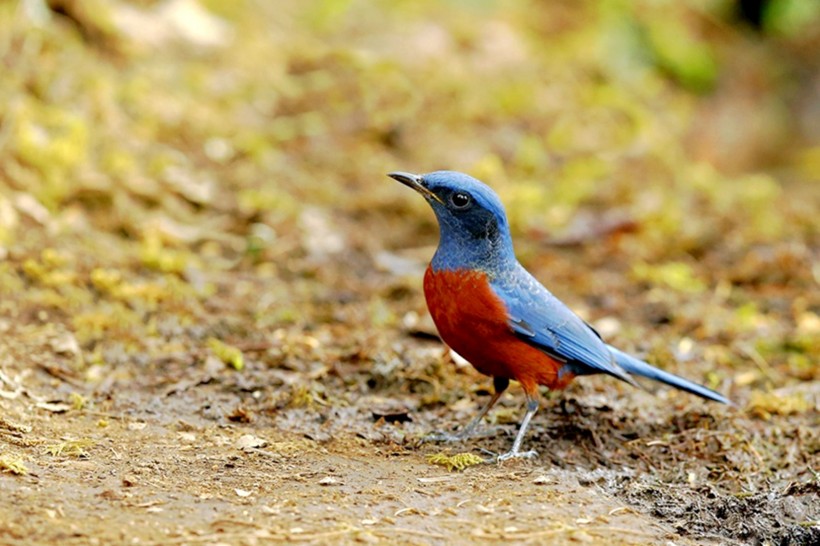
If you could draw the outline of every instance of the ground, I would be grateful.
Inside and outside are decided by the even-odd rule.
[[[819,12],[779,10],[755,30],[725,11],[695,2],[627,4],[400,2],[379,7],[363,2],[322,1],[298,7],[286,2],[84,2],[33,0],[0,4],[0,105],[0,320],[0,544],[135,544],[396,543],[819,544],[820,538],[820,240],[820,155],[815,127]],[[491,383],[442,345],[424,305],[421,282],[438,237],[432,213],[418,196],[384,175],[392,170],[427,171],[445,167],[469,172],[491,183],[507,206],[518,256],[528,269],[615,345],[727,395],[736,405],[727,407],[644,382],[639,390],[608,377],[580,377],[564,392],[545,392],[523,447],[539,452],[535,459],[492,462],[492,455],[509,449],[523,411],[523,394],[514,383],[474,438],[458,444],[430,441],[431,434],[463,427],[490,395]]]

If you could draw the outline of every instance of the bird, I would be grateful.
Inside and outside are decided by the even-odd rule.
[[[632,376],[648,378],[712,401],[732,405],[730,400],[717,392],[651,365],[606,343],[596,331],[556,297],[520,264],[515,255],[511,233],[504,206],[496,193],[484,183],[464,173],[444,170],[423,174],[392,172],[388,176],[421,194],[434,211],[439,227],[439,244],[424,275],[423,287],[427,306],[442,340],[482,374],[493,378],[494,393],[476,417],[457,434],[447,439],[464,439],[471,435],[513,380],[519,383],[526,397],[526,410],[510,450],[495,457],[497,461],[538,456],[535,450],[522,451],[522,446],[530,421],[539,408],[539,385],[555,391],[567,387],[577,375],[607,374],[634,386],[639,386]]]

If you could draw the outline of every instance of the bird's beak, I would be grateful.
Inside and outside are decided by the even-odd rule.
[[[438,196],[427,188],[423,183],[423,177],[420,175],[403,172],[393,172],[388,174],[388,176],[420,193],[423,197],[431,199],[443,205],[444,203]]]

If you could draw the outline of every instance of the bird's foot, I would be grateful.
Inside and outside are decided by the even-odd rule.
[[[495,433],[495,428],[468,426],[455,433],[441,432],[435,432],[426,436],[421,440],[424,442],[443,442],[447,443],[462,442],[474,438],[492,437]]]
[[[422,442],[438,442],[451,443],[464,441],[469,436],[459,433],[454,434],[445,432],[436,432],[426,436],[422,438]]]
[[[484,461],[487,463],[499,463],[510,459],[514,459],[518,458],[523,459],[531,459],[537,457],[538,455],[537,451],[533,450],[522,452],[523,451],[512,450],[503,454],[499,454],[481,447],[480,451],[490,456]]]
[[[538,455],[537,451],[533,450],[525,451],[510,450],[509,452],[499,455],[495,458],[496,462],[502,462],[511,459],[515,459],[519,458],[526,459],[531,459],[537,457]]]

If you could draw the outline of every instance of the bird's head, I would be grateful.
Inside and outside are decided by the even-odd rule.
[[[513,257],[512,246],[506,214],[502,203],[494,191],[483,183],[468,175],[452,171],[438,171],[421,175],[402,172],[392,172],[388,176],[415,190],[423,196],[434,210],[440,227],[440,246],[432,265],[446,268],[488,266]]]

